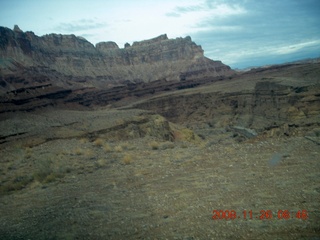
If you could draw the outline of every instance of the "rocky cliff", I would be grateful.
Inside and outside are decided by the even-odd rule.
[[[230,68],[219,61],[214,61],[209,59],[204,56],[201,46],[195,44],[190,37],[170,39],[165,34],[153,39],[133,43],[132,46],[126,44],[125,48],[119,48],[117,44],[113,42],[103,42],[99,43],[95,46],[83,38],[72,35],[49,34],[41,37],[37,36],[32,32],[23,32],[17,26],[12,30],[4,27],[0,27],[0,67],[3,84],[9,89],[13,83],[7,80],[8,76],[17,75],[18,72],[24,72],[19,75],[25,75],[29,73],[33,75],[43,75],[55,80],[58,86],[90,86],[98,88],[104,88],[113,85],[129,82],[133,83],[142,82],[150,82],[162,79],[169,81],[177,80],[178,81],[193,78],[200,78],[206,76],[221,76],[234,73]]]

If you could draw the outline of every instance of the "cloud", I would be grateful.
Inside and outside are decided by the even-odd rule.
[[[279,1],[257,1],[209,0],[204,3],[210,9],[205,11],[212,13],[200,19],[193,26],[188,33],[196,43],[201,44],[204,50],[205,55],[210,58],[221,60],[232,67],[241,67],[263,65],[285,61],[298,60],[298,58],[316,57],[320,55],[320,33],[318,25],[320,18],[320,14],[319,1],[314,0],[298,1],[287,0]],[[214,12],[219,9],[217,14]]]
[[[244,29],[243,27],[234,23],[228,22],[228,19],[234,18],[246,15],[247,11],[244,7],[240,5],[233,2],[229,3],[228,1],[217,0],[213,1],[201,1],[197,4],[186,2],[180,4],[171,9],[164,15],[169,19],[174,17],[174,26],[179,27],[180,31],[178,31],[184,35],[188,35],[193,36],[199,32],[209,32],[213,34],[225,32],[238,32]]]
[[[195,5],[183,6],[179,6],[175,8],[175,12],[177,12],[181,14],[192,12],[202,11],[204,8],[202,4],[200,5]]]
[[[271,64],[275,64],[285,62],[293,61],[306,58],[320,57],[320,40],[308,41],[310,40],[305,40],[304,42],[298,43],[279,45],[275,44],[265,45],[253,42],[246,44],[242,43],[238,44],[230,45],[228,46],[222,43],[213,44],[205,49],[205,55],[213,59],[218,59],[229,65],[234,68],[240,68]]]
[[[106,24],[102,23],[95,22],[94,20],[90,19],[80,19],[80,20],[67,23],[61,23],[55,27],[55,30],[63,32],[72,33],[74,33],[84,31],[90,31],[90,30],[102,28],[107,26]]]
[[[165,16],[170,17],[180,17],[181,15],[181,14],[174,12],[168,12],[170,13],[166,13]]]
[[[224,33],[231,32],[229,33],[239,32],[243,30],[244,29],[240,26],[235,26],[237,25],[232,26],[224,25],[208,25],[210,24],[205,25],[201,24],[194,27],[195,28],[198,30],[210,32],[213,34],[215,33],[219,33],[219,34]]]
[[[295,44],[291,44],[286,46],[276,48],[273,52],[276,54],[277,54],[281,55],[294,53],[300,51],[304,49],[307,49],[315,47],[319,47],[320,45],[320,40],[316,40],[312,41],[309,41]]]
[[[246,11],[244,8],[237,4],[229,4],[222,1],[215,1],[215,4],[211,1],[205,1],[207,2],[202,2],[196,5],[191,5],[177,6],[171,11],[167,13],[166,12],[166,16],[171,17],[181,17],[188,14],[195,13],[201,14],[204,19],[208,17],[214,18],[223,17],[227,17],[232,15],[236,15],[246,13]]]

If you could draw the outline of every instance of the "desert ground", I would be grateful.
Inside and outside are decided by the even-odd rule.
[[[301,136],[270,138],[263,136],[239,142],[235,140],[233,133],[220,129],[206,129],[207,134],[204,139],[194,136],[178,126],[168,126],[176,130],[175,141],[164,140],[159,131],[139,138],[129,137],[135,134],[140,123],[145,124],[140,130],[162,124],[166,119],[141,110],[116,110],[103,109],[92,112],[61,110],[54,110],[22,114],[14,114],[1,122],[2,129],[16,133],[30,131],[26,137],[12,136],[13,140],[1,145],[1,191],[0,206],[1,210],[0,233],[1,239],[320,239],[320,214],[319,210],[320,182],[319,145]],[[220,218],[212,219],[214,210],[234,210],[237,214],[235,219]],[[289,210],[290,218],[278,219],[278,210]],[[262,213],[271,209],[272,216]],[[37,128],[31,130],[29,124]],[[247,211],[246,220],[243,211]]]

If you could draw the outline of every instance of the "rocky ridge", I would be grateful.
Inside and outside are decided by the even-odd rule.
[[[34,73],[57,78],[64,82],[71,78],[71,84],[77,86],[74,82],[78,82],[100,88],[103,88],[109,85],[127,82],[149,82],[161,79],[165,79],[169,81],[185,79],[189,77],[196,78],[207,76],[223,76],[233,72],[230,68],[219,61],[213,61],[205,57],[201,46],[195,44],[190,37],[172,39],[168,39],[166,34],[160,36],[153,39],[138,42],[134,42],[131,47],[128,43],[125,48],[119,48],[115,42],[103,42],[99,43],[95,46],[83,38],[72,35],[49,34],[41,37],[37,36],[32,32],[23,32],[17,27],[13,30],[4,27],[0,27],[0,37],[1,75],[4,75],[2,81],[7,81],[5,76],[12,74],[18,70],[23,69]]]
[[[235,73],[228,66],[219,61],[214,61],[205,57],[202,47],[195,44],[190,37],[170,39],[165,34],[152,39],[125,45],[123,49],[113,42],[101,42],[95,46],[83,38],[72,35],[51,34],[40,37],[31,32],[24,32],[16,25],[13,30],[0,26],[0,112],[21,111],[28,111],[50,105],[79,103],[86,106],[94,104],[105,105],[126,97],[138,97],[148,94],[153,94],[160,91],[193,87],[203,83],[210,78],[218,79]]]

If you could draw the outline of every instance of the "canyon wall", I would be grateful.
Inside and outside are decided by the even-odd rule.
[[[23,32],[16,26],[13,30],[0,26],[0,68],[3,85],[6,84],[7,90],[15,88],[13,78],[20,74],[24,76],[33,75],[40,75],[53,79],[58,86],[76,88],[80,86],[102,88],[127,83],[151,82],[156,80],[177,81],[193,78],[200,78],[210,76],[222,76],[234,73],[230,67],[219,61],[214,61],[205,57],[201,46],[195,44],[190,37],[170,39],[165,34],[153,39],[133,43],[132,46],[126,44],[125,48],[119,48],[115,42],[101,42],[95,46],[83,38],[70,35],[51,34],[40,37],[31,32]]]

